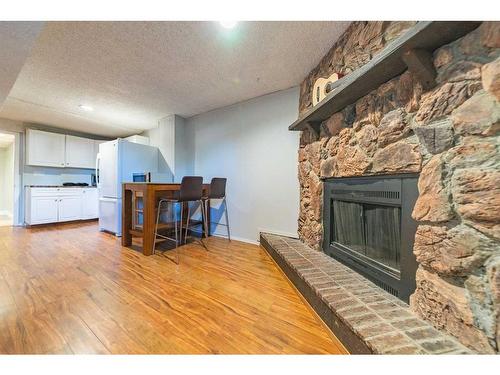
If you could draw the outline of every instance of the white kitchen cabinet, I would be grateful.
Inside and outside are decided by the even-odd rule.
[[[70,221],[81,220],[82,216],[82,195],[81,194],[74,196],[64,196],[59,198],[58,215],[58,221],[61,222]]]
[[[58,214],[59,198],[54,196],[50,197],[39,196],[41,197],[36,196],[31,198],[29,212],[30,210],[29,221],[34,224],[50,223],[58,221]]]
[[[31,129],[27,129],[26,134],[26,165],[40,166],[94,169],[96,164],[96,157],[98,152],[99,144],[106,141],[96,140],[80,137],[42,131]]]
[[[82,219],[91,219],[98,218],[99,214],[98,213],[98,204],[99,206],[98,193],[97,188],[84,188],[82,192],[83,196],[82,197]]]
[[[25,222],[30,225],[51,223],[81,220],[94,219],[98,217],[98,194],[96,188],[66,187],[49,187],[45,188],[39,187],[26,187],[25,212]]]
[[[65,167],[80,168],[86,168],[91,169],[95,168],[94,145],[94,140],[75,136],[66,135],[65,162]]]
[[[39,130],[27,129],[26,136],[26,165],[57,167],[65,167],[65,140],[66,136],[62,134],[40,131]]]

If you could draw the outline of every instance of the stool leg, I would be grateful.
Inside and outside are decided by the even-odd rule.
[[[202,223],[203,227],[203,231],[205,235],[205,238],[208,238],[207,225],[207,214],[205,202],[202,200],[200,200],[202,215],[203,222]],[[202,234],[203,236],[203,233]]]
[[[206,199],[204,207],[205,211],[205,228],[206,238],[208,238],[210,230],[210,224],[208,221],[208,216],[210,209],[210,199]]]
[[[230,232],[229,221],[228,217],[228,213],[226,197],[224,197],[224,200],[223,200],[225,208],[225,212],[226,224],[228,237],[229,241],[231,241]]]
[[[174,221],[175,235],[176,253],[177,260],[177,264],[179,264],[179,250],[178,243],[179,245],[178,238],[177,221],[177,217],[175,209],[176,207],[176,203],[173,203],[172,206],[174,213]]]
[[[204,209],[204,205],[203,200],[200,200],[202,216],[202,226],[205,230],[204,229],[205,234],[205,238],[207,238],[206,225],[206,213]],[[200,241],[204,248],[208,251],[208,247],[206,245],[203,241],[203,230],[202,232]]]
[[[184,202],[180,202],[180,228],[179,230],[180,238],[179,240],[181,244],[182,242],[182,234],[183,216]]]
[[[161,200],[158,204],[157,216],[156,221],[154,238],[153,242],[153,246],[152,253],[155,254],[155,247],[157,235],[158,227],[160,216],[161,204]]]
[[[184,243],[187,243],[187,236],[189,227],[190,215],[190,209],[189,202],[188,200],[187,205],[188,208],[187,213],[186,225],[185,234]]]

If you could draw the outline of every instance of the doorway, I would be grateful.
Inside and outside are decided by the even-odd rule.
[[[0,226],[12,226],[15,219],[15,192],[16,188],[15,177],[15,160],[16,138],[14,134],[0,132]]]

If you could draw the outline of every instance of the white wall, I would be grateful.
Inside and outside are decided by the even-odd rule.
[[[182,117],[177,115],[171,115],[159,120],[157,127],[143,132],[142,135],[149,137],[151,145],[159,148],[159,172],[165,174],[170,174],[172,182],[180,182],[183,176],[193,173],[194,164],[194,159],[186,146],[187,142],[186,138],[185,123],[186,120]]]
[[[92,169],[66,168],[56,168],[25,165],[23,175],[23,185],[61,185],[65,182],[81,182],[91,184],[91,175],[96,172]]]
[[[186,119],[176,115],[175,118],[175,146],[174,181],[177,182],[181,182],[183,176],[194,174],[194,156],[193,144],[189,138],[189,136],[186,125]]]
[[[159,151],[159,172],[170,176],[170,179],[173,180],[173,168],[175,155],[174,150],[175,135],[174,126],[175,128],[174,115],[160,119],[158,122],[158,126],[155,128],[147,130],[142,133],[143,136],[149,137],[150,145],[153,146],[158,147]]]
[[[5,215],[13,216],[14,198],[14,142],[8,146],[0,149],[0,213]]]
[[[299,133],[288,131],[288,126],[298,117],[298,108],[299,88],[292,88],[205,113],[186,120],[186,142],[183,146],[194,156],[194,174],[203,176],[207,182],[213,177],[224,177],[228,178],[227,191],[232,238],[253,242],[257,241],[261,230],[296,236],[299,205],[299,188],[297,174],[297,156]],[[218,210],[213,209],[211,218],[224,222]],[[217,226],[216,233],[225,233],[225,227]]]

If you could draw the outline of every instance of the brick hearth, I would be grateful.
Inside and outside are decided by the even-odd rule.
[[[325,254],[312,249],[297,239],[265,233],[261,233],[261,243],[298,290],[351,353],[406,354],[466,354],[472,352],[452,337],[436,329],[432,325],[420,318],[411,311],[408,305],[380,288],[362,276]]]

